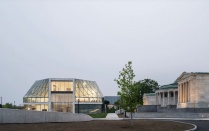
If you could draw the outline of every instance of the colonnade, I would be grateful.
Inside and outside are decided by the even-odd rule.
[[[170,91],[172,90],[168,91],[169,90],[165,91],[160,91],[156,93],[156,104],[159,105],[163,106],[170,105],[176,105],[177,103],[176,99],[177,95],[176,97],[176,92],[178,92],[178,90],[174,90]],[[171,97],[171,92],[173,94]],[[167,93],[167,97],[166,95]],[[165,102],[166,101],[168,102]]]
[[[190,86],[189,81],[185,81],[187,82],[180,83],[178,89],[179,94],[178,97],[178,103],[183,103],[190,102]]]

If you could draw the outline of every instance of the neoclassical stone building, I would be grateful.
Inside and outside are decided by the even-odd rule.
[[[171,106],[179,108],[209,108],[209,73],[203,72],[190,72],[192,73],[183,72],[172,84],[166,85],[161,86],[160,88],[153,93],[148,94],[144,94],[143,101],[144,99],[144,105],[159,105],[163,107]]]

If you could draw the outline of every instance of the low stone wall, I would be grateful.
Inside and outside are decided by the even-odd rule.
[[[137,106],[137,112],[157,112],[157,105],[144,105],[142,106]]]
[[[68,113],[60,112],[54,112],[36,111],[28,111],[24,110],[10,109],[0,109],[0,123],[36,123],[53,122],[76,122],[85,121],[89,121],[93,120],[89,115],[81,114]]]
[[[167,113],[209,113],[209,108],[176,108],[176,105],[169,105],[166,107],[162,107],[158,105],[143,105],[141,106],[137,106],[137,112],[139,113],[148,112],[152,112]]]
[[[133,118],[209,118],[209,113],[159,113],[155,112],[157,113],[152,112],[154,113],[148,112],[150,113],[133,113]],[[128,112],[126,114],[129,118],[130,114],[129,112]]]

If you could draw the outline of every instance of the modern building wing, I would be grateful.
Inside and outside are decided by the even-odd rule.
[[[36,81],[25,95],[23,98],[23,102],[26,110],[48,111],[70,112],[77,113],[75,112],[86,113],[92,113],[101,112],[102,108],[102,99],[103,95],[100,90],[96,82],[92,81],[78,79],[56,78],[48,78],[50,79],[45,79]]]

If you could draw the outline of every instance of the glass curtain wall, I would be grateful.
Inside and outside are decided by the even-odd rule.
[[[73,91],[73,82],[71,81],[51,81],[51,91]]]
[[[73,112],[73,82],[71,81],[51,81],[51,98],[52,106],[51,104],[52,111],[65,112]]]
[[[75,81],[76,86],[75,91],[75,101],[78,103],[79,100],[79,108],[78,108],[78,104],[75,105],[75,112],[78,113],[78,109],[80,113],[97,113],[101,112],[102,104],[102,98],[103,96],[96,83],[97,82],[91,81],[81,80],[77,80]],[[84,104],[87,103],[89,104]]]
[[[96,83],[97,82],[90,81],[80,80],[76,80],[76,87],[75,91],[76,89],[75,96],[76,102],[78,102],[78,98],[80,102],[96,103],[100,103],[102,102],[102,98],[103,96]]]
[[[29,110],[46,111],[48,110],[48,91],[49,93],[48,88],[48,79],[46,79],[42,80],[36,81],[25,95],[23,98],[23,103],[29,103],[25,105],[25,109]],[[33,103],[35,104],[30,104]]]

